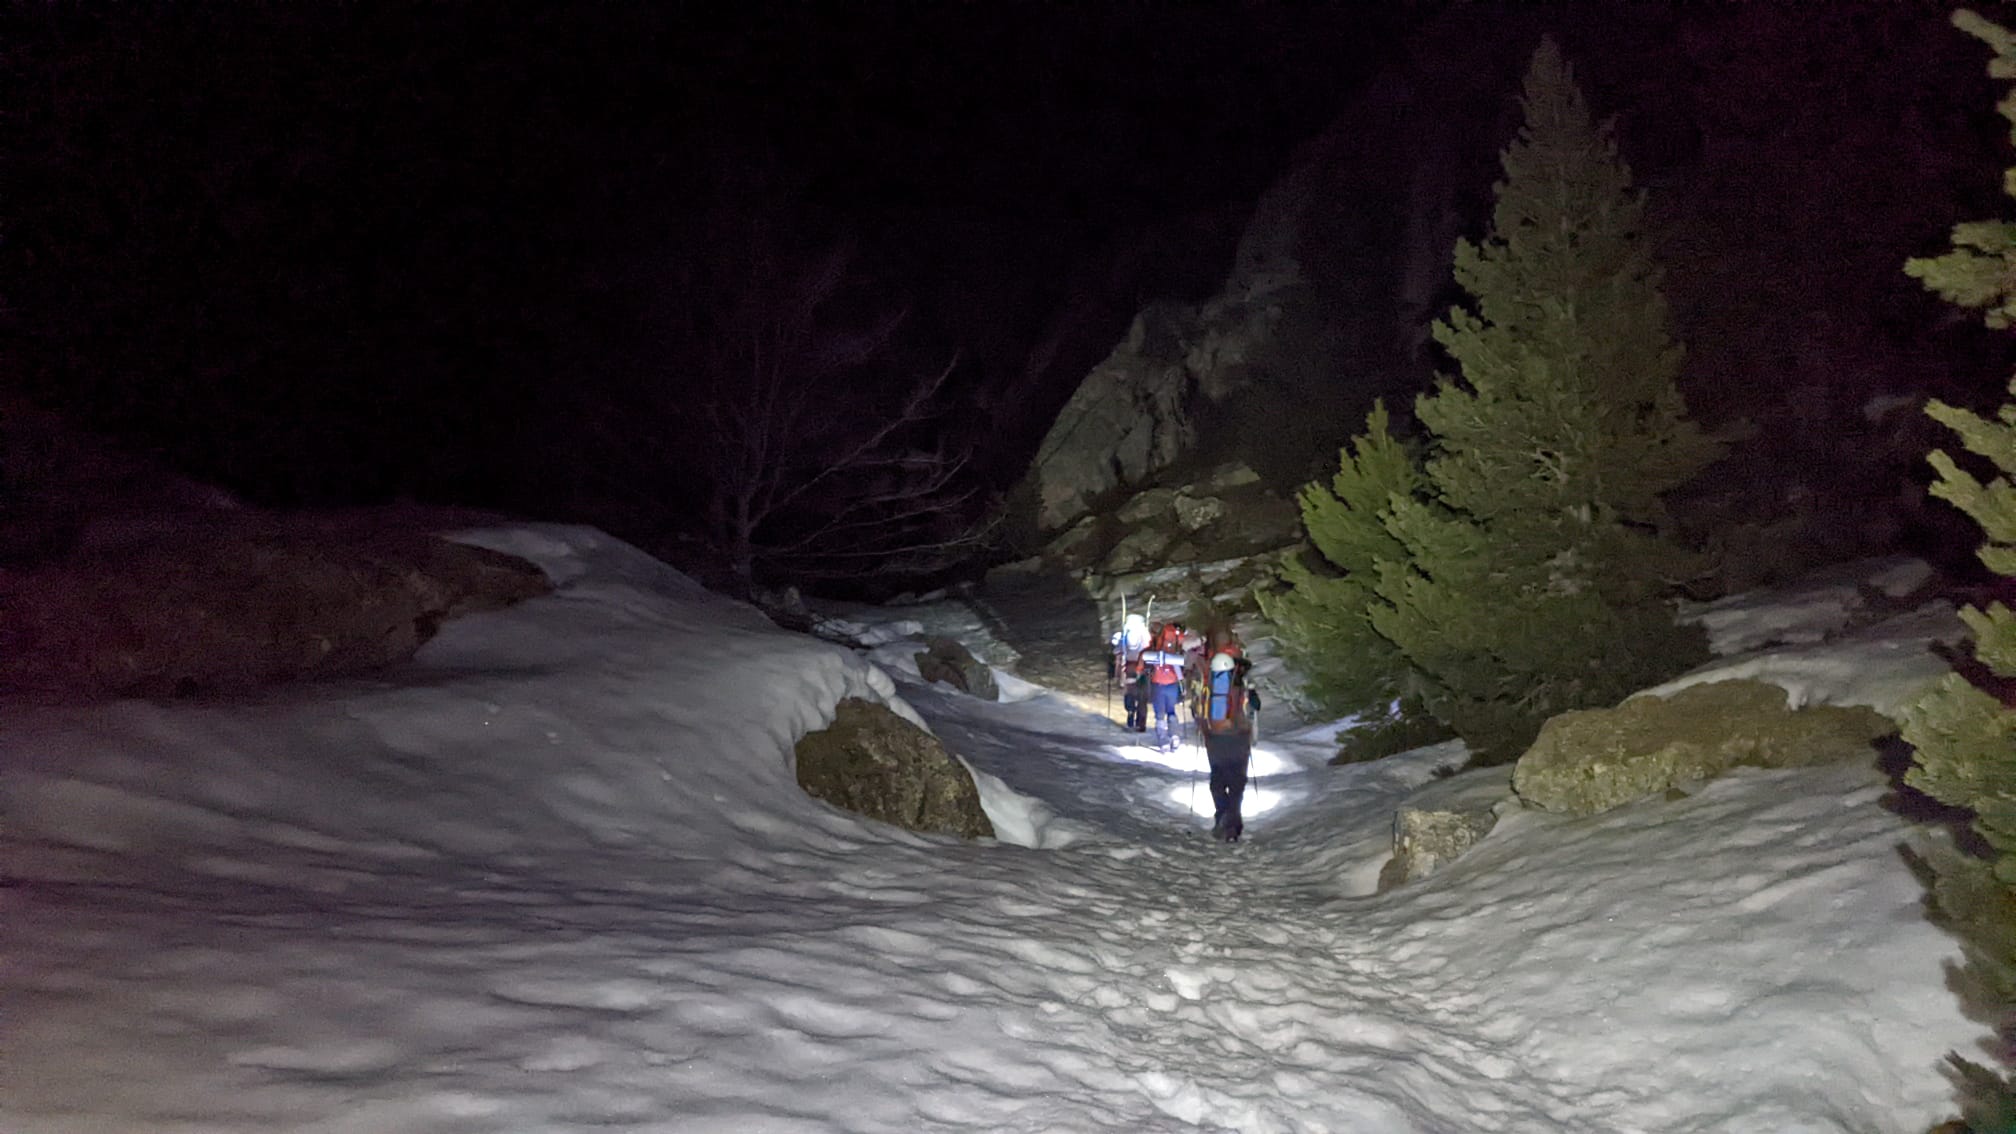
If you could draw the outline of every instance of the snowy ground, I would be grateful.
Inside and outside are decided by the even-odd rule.
[[[0,724],[0,1128],[9,1134],[302,1131],[377,1134],[615,1130],[787,1134],[835,1131],[1914,1132],[1949,1112],[1940,1058],[1979,1039],[1942,984],[1952,945],[1922,920],[1920,890],[1895,852],[1907,829],[1877,803],[1885,785],[1864,760],[1809,771],[1739,773],[1690,798],[1577,821],[1517,812],[1443,874],[1388,895],[1371,894],[1399,799],[1501,796],[1502,771],[1433,778],[1456,755],[1433,749],[1367,766],[1329,770],[1327,730],[1269,739],[1247,845],[1221,848],[1203,836],[1187,761],[1145,753],[1084,704],[1011,682],[1013,701],[988,705],[914,683],[897,645],[863,656],[779,631],[616,542],[579,528],[488,532],[478,541],[535,558],[563,585],[553,597],[451,624],[411,667],[377,681],[279,690],[253,702],[7,711]],[[872,826],[808,800],[791,781],[788,746],[850,694],[910,705],[978,768],[1004,843],[960,844]],[[1853,699],[1857,682],[1804,645],[1805,696]],[[1896,638],[1885,690],[1923,661]]]

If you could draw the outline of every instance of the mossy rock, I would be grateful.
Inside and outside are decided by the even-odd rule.
[[[1868,755],[1873,741],[1897,731],[1894,721],[1867,707],[1822,706],[1790,709],[1782,687],[1753,681],[1725,681],[1689,686],[1669,697],[1639,696],[1613,709],[1572,711],[1550,718],[1514,769],[1513,786],[1522,799],[1544,811],[1588,816],[1672,790],[1687,792],[1737,766],[1796,767]]]
[[[814,798],[866,817],[914,831],[955,835],[966,838],[992,837],[995,833],[985,813],[970,774],[935,737],[882,705],[855,698],[841,700],[833,725],[800,738],[795,747],[797,781]]]

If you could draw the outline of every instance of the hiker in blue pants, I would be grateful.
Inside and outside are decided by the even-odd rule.
[[[1141,661],[1148,670],[1151,684],[1151,703],[1156,723],[1157,747],[1164,751],[1173,751],[1177,748],[1176,719],[1182,696],[1182,677],[1185,660],[1182,624],[1171,622],[1158,629],[1148,649],[1142,652]]]

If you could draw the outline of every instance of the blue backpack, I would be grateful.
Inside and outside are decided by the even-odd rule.
[[[1244,728],[1247,715],[1247,696],[1236,665],[1232,669],[1210,672],[1204,719],[1204,726],[1208,731],[1222,733]]]

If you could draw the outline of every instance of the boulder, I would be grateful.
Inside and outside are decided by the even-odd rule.
[[[1573,815],[1591,815],[1672,790],[1685,793],[1737,766],[1790,767],[1868,756],[1872,742],[1897,730],[1894,721],[1867,707],[1816,706],[1791,710],[1782,687],[1753,681],[1723,681],[1686,687],[1668,697],[1640,695],[1613,709],[1573,711],[1551,718],[1514,768],[1513,787],[1523,800],[1544,810]]]
[[[1211,496],[1199,497],[1185,493],[1176,495],[1171,503],[1179,524],[1185,531],[1194,532],[1218,521],[1226,514],[1226,503],[1222,500]]]
[[[1493,809],[1433,810],[1402,808],[1395,815],[1393,827],[1394,843],[1393,856],[1381,871],[1378,882],[1380,892],[1427,877],[1471,848],[1491,830],[1497,820]]]
[[[855,698],[840,701],[833,724],[800,739],[795,746],[796,777],[801,787],[815,798],[870,819],[921,832],[957,835],[966,838],[993,837],[994,830],[982,807],[972,777],[937,738],[882,705]]]
[[[959,641],[944,637],[932,637],[927,642],[927,649],[914,654],[921,677],[928,682],[942,682],[982,699],[994,701],[999,700],[999,690],[991,669],[986,663],[977,658]]]

